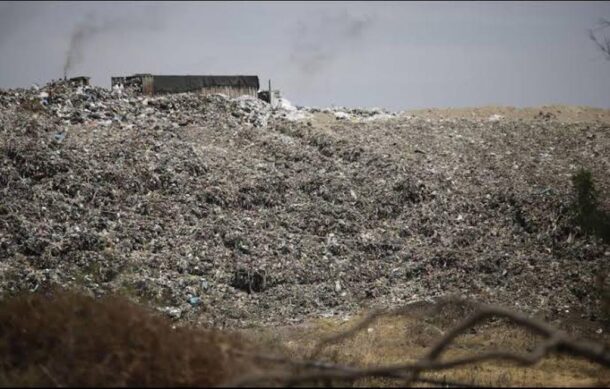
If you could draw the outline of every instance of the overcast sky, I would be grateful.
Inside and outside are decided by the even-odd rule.
[[[268,80],[295,104],[315,106],[378,106],[395,110],[434,107],[463,107],[493,105],[530,106],[549,104],[571,104],[610,108],[610,65],[588,37],[588,29],[595,27],[601,17],[610,18],[610,2],[214,2],[1,2],[0,7],[0,88],[25,87],[62,77],[67,66],[68,76],[89,75],[95,85],[110,87],[110,76],[138,73],[169,74],[257,74],[265,88]]]

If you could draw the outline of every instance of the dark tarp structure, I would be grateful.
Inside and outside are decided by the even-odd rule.
[[[240,75],[234,76],[206,76],[184,75],[153,75],[154,93],[176,93],[194,91],[200,90],[204,88],[222,87],[243,88],[253,88],[258,91],[259,85],[259,81],[258,76],[244,76]]]
[[[83,76],[79,76],[77,77],[73,77],[69,79],[70,82],[79,84],[84,85],[89,85],[90,83],[90,77]]]

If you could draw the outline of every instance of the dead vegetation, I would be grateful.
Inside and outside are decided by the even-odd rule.
[[[290,327],[245,331],[241,333],[175,326],[155,312],[117,296],[95,299],[76,293],[57,289],[0,300],[0,386],[196,386],[321,385],[444,386],[467,385],[606,386],[610,381],[610,353],[604,343],[574,338],[536,319],[499,307],[483,306],[467,301],[448,299],[435,304],[421,303],[390,310],[379,310],[350,321],[324,320],[307,327]]]
[[[307,385],[404,386],[439,385],[448,386],[606,386],[610,379],[610,352],[606,344],[575,338],[541,321],[497,306],[487,306],[460,299],[447,299],[436,304],[415,304],[391,310],[378,310],[358,319],[348,321],[326,320],[309,327],[286,328],[287,332],[274,329],[273,339],[287,346],[289,357],[236,353],[299,368],[298,373],[262,374],[231,380],[231,385],[249,386],[274,383],[284,386]],[[468,311],[464,319],[459,318]]]
[[[44,293],[28,294],[0,301],[0,386],[66,386],[70,387],[147,386],[206,386],[217,385],[233,376],[236,371],[247,371],[247,364],[228,355],[226,350],[245,347],[236,335],[215,331],[172,326],[169,321],[150,310],[118,297],[96,299],[72,292],[56,290]]]

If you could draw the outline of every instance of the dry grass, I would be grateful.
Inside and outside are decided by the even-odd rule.
[[[244,375],[271,373],[288,366],[269,362],[252,361],[237,354],[275,355],[296,361],[306,359],[321,339],[352,327],[362,317],[317,319],[298,326],[248,329],[240,334],[172,326],[168,320],[121,297],[90,298],[76,293],[57,291],[23,295],[0,302],[0,386],[207,386],[220,385]],[[352,366],[369,367],[414,362],[423,356],[439,338],[469,313],[460,308],[453,308],[435,316],[426,316],[420,312],[398,317],[383,317],[359,334],[327,347],[317,360]],[[610,382],[608,370],[580,359],[552,355],[533,367],[526,368],[503,362],[490,362],[443,372],[425,374],[424,378],[477,385],[504,386],[608,386]],[[516,351],[530,350],[538,340],[536,335],[501,321],[495,321],[476,328],[458,339],[444,356],[449,359],[477,354],[484,350],[497,349]],[[394,386],[397,382],[384,379],[364,379],[356,382],[356,386]]]
[[[25,295],[0,302],[0,386],[207,386],[220,384],[236,371],[246,371],[246,362],[239,362],[225,352],[228,347],[243,347],[241,341],[232,334],[186,328],[173,328],[166,319],[119,297],[109,297],[98,300],[69,292],[56,291],[51,293]]]
[[[422,318],[416,315],[404,317],[384,317],[364,331],[336,345],[329,346],[320,359],[329,362],[352,366],[369,367],[416,362],[448,330],[462,318],[459,312],[445,312],[441,317]],[[610,383],[610,373],[607,369],[577,358],[562,356],[551,356],[532,367],[520,367],[508,362],[490,362],[442,372],[424,374],[426,378],[484,386],[594,386],[607,387]],[[361,317],[346,319],[330,318],[317,320],[298,326],[253,331],[249,334],[265,344],[275,344],[277,348],[282,348],[289,358],[301,360],[312,352],[316,343],[322,338],[351,328]],[[537,335],[504,322],[498,321],[478,328],[459,338],[442,359],[471,356],[485,350],[500,350],[523,351],[531,350],[539,339]],[[397,384],[397,380],[379,379],[366,379],[356,382],[356,386],[392,386]]]

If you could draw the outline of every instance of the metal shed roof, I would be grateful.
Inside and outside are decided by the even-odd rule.
[[[226,76],[208,76],[186,75],[153,75],[154,88],[156,92],[165,92],[191,90],[200,89],[206,87],[244,87],[259,88],[259,81],[258,76],[246,76],[242,75]]]

